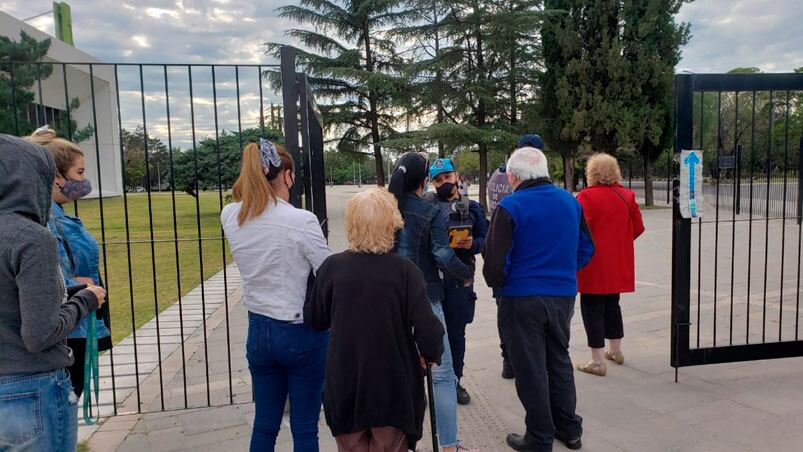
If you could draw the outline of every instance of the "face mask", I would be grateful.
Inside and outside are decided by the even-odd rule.
[[[82,181],[67,179],[63,186],[60,187],[61,193],[71,201],[76,201],[88,195],[92,190],[90,179],[85,179]]]
[[[450,198],[453,194],[456,187],[455,183],[447,182],[436,188],[437,193],[440,198],[446,200]]]

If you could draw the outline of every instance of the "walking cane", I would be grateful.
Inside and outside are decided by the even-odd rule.
[[[431,364],[428,363],[426,369],[426,379],[428,395],[429,412],[430,416],[433,450],[433,452],[437,452],[439,450],[435,411],[434,393]]]

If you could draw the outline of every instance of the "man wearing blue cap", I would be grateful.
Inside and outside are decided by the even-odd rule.
[[[427,199],[439,208],[449,230],[450,244],[461,261],[473,269],[475,268],[475,255],[483,252],[488,226],[488,221],[480,204],[461,194],[458,189],[459,176],[451,159],[438,159],[430,167],[429,176],[437,192],[427,194]],[[473,288],[473,284],[465,285],[462,281],[452,280],[448,275],[444,275],[444,286],[445,298],[442,303],[453,361],[454,371],[458,379],[457,390],[457,402],[462,405],[470,403],[471,397],[460,382],[463,373],[465,353],[465,326],[473,321],[476,297]]]

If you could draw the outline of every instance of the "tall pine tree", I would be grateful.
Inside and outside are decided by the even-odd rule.
[[[381,142],[395,135],[394,125],[397,121],[393,107],[395,100],[402,96],[403,85],[398,76],[399,60],[395,53],[395,43],[385,35],[388,28],[405,20],[409,15],[398,8],[398,0],[301,0],[299,5],[289,5],[278,8],[281,17],[311,25],[314,30],[290,29],[285,34],[299,42],[309,50],[297,49],[299,63],[305,68],[318,95],[332,102],[321,105],[325,122],[330,130],[334,129],[339,137],[337,147],[341,151],[361,152],[370,147],[374,157],[378,185],[383,186],[385,182]],[[282,43],[267,43],[268,52],[277,54]]]
[[[641,156],[644,164],[645,192],[645,204],[653,205],[653,194],[652,173],[655,160],[667,149],[671,148],[673,132],[673,85],[675,68],[681,57],[681,47],[687,43],[689,38],[689,25],[675,22],[675,17],[682,5],[691,0],[625,0],[622,9],[622,45],[626,71],[624,79],[630,88],[628,99],[628,116],[624,132],[625,138]]]

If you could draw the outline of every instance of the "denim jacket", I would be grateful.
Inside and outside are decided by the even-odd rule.
[[[60,267],[67,287],[81,284],[75,277],[91,277],[95,285],[100,285],[99,260],[99,248],[96,241],[85,227],[79,218],[67,215],[62,207],[53,202],[48,227],[57,239],[58,245],[58,254],[60,261]],[[89,315],[83,319],[77,328],[67,338],[87,338],[89,319],[95,319],[97,326],[98,338],[110,337],[110,332],[102,319],[96,319],[96,315]]]
[[[427,291],[431,302],[442,301],[444,297],[442,273],[444,273],[455,279],[464,281],[473,279],[473,271],[457,257],[453,249],[449,247],[447,231],[445,221],[438,208],[412,192],[407,198],[403,212],[404,226],[397,236],[396,250],[398,254],[413,261],[422,272],[427,284]]]

